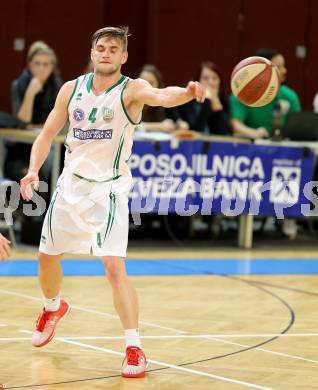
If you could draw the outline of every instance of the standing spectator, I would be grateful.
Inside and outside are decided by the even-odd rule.
[[[205,86],[206,90],[206,99],[202,104],[195,101],[190,102],[177,108],[181,116],[189,125],[191,129],[208,134],[212,134],[225,135],[229,134],[229,127],[230,108],[229,99],[223,87],[222,75],[216,64],[210,61],[206,61],[201,63],[195,79]]]
[[[153,107],[145,105],[142,114],[142,122],[141,127],[146,130],[151,131],[158,131],[169,132],[178,129],[189,129],[188,124],[182,120],[178,114],[177,110],[173,108]],[[161,73],[155,65],[149,64],[143,65],[143,67],[139,75],[140,78],[146,80],[154,88],[163,88],[164,85]]]
[[[289,113],[302,111],[298,96],[295,91],[285,85],[287,71],[283,55],[278,50],[265,48],[257,50],[256,55],[269,59],[274,65],[276,65],[279,72],[282,84],[279,90],[277,97],[270,103],[262,107],[250,107],[243,104],[233,95],[231,95],[231,122],[234,134],[243,137],[253,139],[266,138],[272,135],[272,123],[274,110],[279,109],[282,116],[282,128],[285,124]]]

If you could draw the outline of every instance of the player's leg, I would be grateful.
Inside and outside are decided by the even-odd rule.
[[[107,272],[107,276],[112,288],[114,305],[125,329],[132,329],[138,327],[138,303],[136,291],[130,282],[127,275],[124,258],[112,256],[108,256],[102,258],[104,264]]]
[[[60,319],[64,317],[70,310],[70,305],[64,300],[59,298],[63,275],[61,264],[62,253],[67,251],[67,245],[71,242],[70,235],[65,229],[73,226],[72,222],[69,216],[71,214],[63,203],[65,203],[59,194],[55,193],[53,196],[44,221],[41,234],[41,239],[39,253],[39,280],[43,295],[43,299],[44,307],[38,318],[32,338],[32,344],[37,347],[41,347],[47,344],[54,336],[56,327]]]
[[[38,255],[39,263],[39,280],[42,291],[45,298],[49,299],[53,299],[59,296],[61,285],[62,283],[63,273],[61,265],[61,261],[62,255],[49,255],[41,252],[40,251]]]
[[[138,326],[138,301],[136,292],[127,275],[124,258],[113,256],[107,256],[102,258],[106,269],[108,279],[112,287],[114,304],[125,331],[126,345],[126,356],[123,363],[122,376],[134,378],[139,377],[144,377],[147,364],[146,358],[141,348]]]
[[[62,255],[49,255],[39,251],[39,280],[43,294],[44,300],[44,307],[38,318],[35,329],[32,336],[32,345],[36,347],[42,347],[52,340],[54,336],[56,327],[60,319],[67,315],[70,309],[70,306],[68,302],[60,298],[60,290],[62,282],[63,274],[60,262]]]

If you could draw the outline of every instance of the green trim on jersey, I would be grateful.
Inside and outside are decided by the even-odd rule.
[[[101,234],[99,233],[97,233],[97,244],[99,247],[100,249],[102,245],[101,238]]]
[[[120,79],[114,84],[105,91],[105,94],[109,93],[111,90],[123,82],[123,80],[127,77],[123,75],[122,75]]]
[[[71,152],[70,147],[66,141],[64,143],[65,148],[67,149],[70,154]]]
[[[124,135],[123,133],[120,139],[119,144],[116,155],[114,162],[113,168],[113,172],[114,176],[117,175],[118,175],[119,166],[120,158],[124,142]]]
[[[73,173],[73,176],[78,177],[76,178],[81,179],[87,181],[91,183],[93,182],[94,183],[101,183],[108,182],[116,180],[122,176],[120,175],[119,175],[112,177],[112,178],[100,181],[99,181],[92,179],[87,178],[80,175],[76,173]]]
[[[108,219],[103,244],[108,236],[110,235],[112,229],[115,216],[116,208],[116,196],[111,191],[109,195],[110,201],[110,206]]]
[[[140,121],[136,123],[132,120],[128,114],[128,112],[126,110],[123,99],[123,93],[128,83],[129,79],[128,79],[123,88],[121,92],[120,98],[123,110],[127,118],[131,124],[136,125],[140,124],[141,122],[141,118]]]
[[[57,193],[56,191],[54,199],[52,198],[51,202],[48,209],[48,234],[50,235],[53,246],[54,244],[52,229],[52,217],[54,205],[57,197]]]
[[[86,85],[87,91],[90,92],[92,88],[92,84],[94,73],[91,73],[88,78]]]
[[[67,110],[73,97],[75,93],[78,83],[78,79],[77,77],[75,84],[71,95],[68,102],[67,108]]]
[[[125,80],[126,76],[122,75],[118,81],[108,88],[105,92],[106,95],[108,93],[112,90],[117,86],[120,84]],[[89,92],[92,90],[92,82],[93,84],[94,73],[91,73],[89,76],[86,85],[88,93]]]

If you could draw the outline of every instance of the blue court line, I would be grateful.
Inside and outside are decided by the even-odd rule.
[[[127,270],[130,275],[204,275],[209,274],[252,275],[258,274],[269,275],[296,274],[318,274],[318,259],[303,259],[293,258],[291,259],[254,259],[250,260],[240,259],[186,259],[182,260],[170,259],[155,260],[135,259],[127,260]],[[104,268],[101,261],[93,259],[93,260],[62,260],[64,275],[69,276],[96,276],[105,274]],[[38,267],[37,260],[16,260],[0,262],[0,276],[36,276]]]

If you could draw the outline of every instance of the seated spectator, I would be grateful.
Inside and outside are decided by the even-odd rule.
[[[36,41],[30,47],[27,56],[27,66],[18,79],[13,81],[11,91],[12,112],[21,122],[38,126],[42,126],[54,106],[56,97],[61,86],[62,82],[57,73],[57,60],[54,51],[45,43],[41,41]],[[7,155],[5,168],[7,176],[18,182],[25,173],[28,165],[31,147],[27,144],[13,143],[8,145]],[[43,169],[42,171],[42,178],[47,180],[48,172],[43,178]]]
[[[295,91],[285,85],[287,71],[283,55],[278,51],[274,49],[267,49],[265,48],[257,50],[256,55],[269,59],[272,63],[276,65],[280,75],[282,83],[277,96],[272,102],[262,107],[250,107],[243,104],[233,95],[231,95],[231,122],[234,134],[243,137],[252,139],[265,138],[272,136],[273,130],[272,125],[274,112],[278,107],[282,116],[282,120],[281,127],[285,125],[289,112],[299,112],[301,108],[300,102],[298,96]]]
[[[281,117],[280,122],[281,127],[285,126],[289,112],[299,112],[301,108],[300,102],[298,96],[295,91],[285,85],[287,71],[283,55],[275,49],[264,48],[256,51],[255,55],[267,58],[276,66],[279,72],[281,80],[281,85],[276,98],[270,103],[262,107],[250,107],[243,104],[233,95],[231,95],[231,113],[233,130],[236,135],[252,139],[265,138],[269,137],[273,135],[273,125],[275,112],[278,108]],[[282,231],[283,235],[291,239],[295,238],[297,234],[297,225],[295,219],[287,218],[283,220]]]
[[[24,70],[18,79],[13,81],[11,94],[12,100],[12,106],[13,114],[22,121],[38,125],[42,125],[53,108],[57,94],[62,84],[62,82],[56,71],[57,61],[55,53],[48,45],[41,41],[37,41],[32,44],[28,52],[27,59],[27,69]]]
[[[230,125],[229,124],[230,108],[228,96],[224,92],[221,73],[215,64],[209,61],[206,61],[201,63],[196,79],[198,81],[206,87],[206,100],[202,103],[192,101],[176,108],[177,109],[183,120],[189,124],[190,129],[209,134],[225,135],[229,134]]]
[[[158,131],[169,132],[178,129],[188,129],[188,125],[181,119],[177,112],[175,108],[152,107],[145,105],[143,110],[142,117],[142,122],[140,127],[144,130],[151,131]],[[149,64],[144,65],[140,73],[139,77],[149,82],[150,85],[155,88],[163,88],[164,85],[160,71],[153,65]]]

